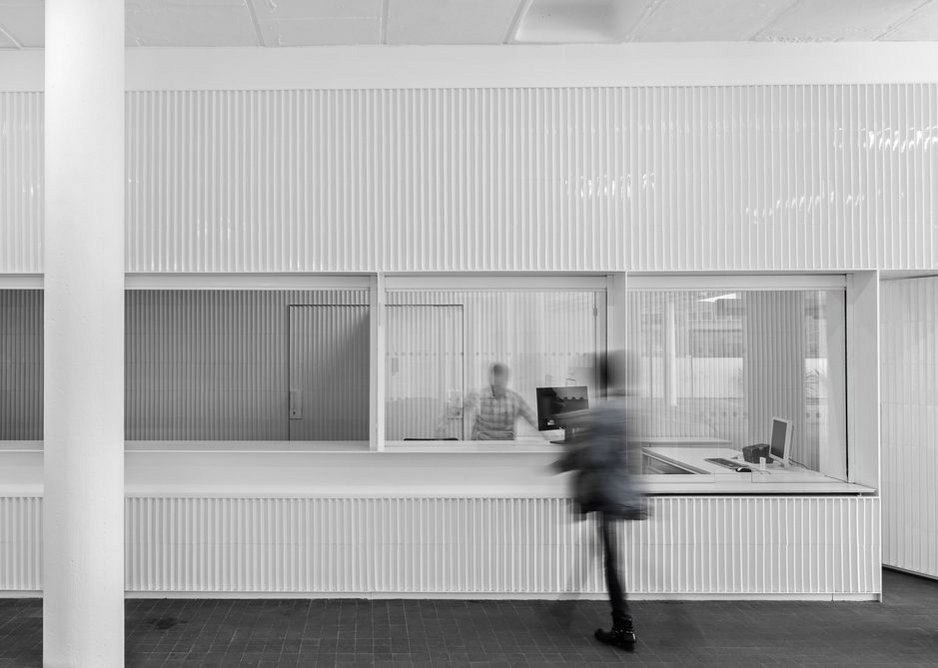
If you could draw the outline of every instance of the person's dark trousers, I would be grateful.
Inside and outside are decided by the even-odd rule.
[[[630,615],[618,569],[617,536],[616,520],[612,518],[606,513],[600,513],[600,529],[603,547],[605,574],[607,589],[612,610],[612,617],[616,626],[624,622]]]
[[[602,538],[605,566],[606,583],[612,609],[613,626],[609,632],[598,628],[594,635],[602,643],[616,646],[629,651],[634,651],[636,640],[632,621],[619,575],[616,535],[616,520],[604,513],[600,514],[600,530]]]

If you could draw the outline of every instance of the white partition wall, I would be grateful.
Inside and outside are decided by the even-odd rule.
[[[128,286],[144,288],[306,290],[295,281],[356,279],[354,305],[368,303],[369,441],[341,451],[292,445],[277,416],[289,410],[289,387],[279,362],[290,326],[287,314],[264,332],[278,342],[243,355],[254,364],[196,368],[185,354],[167,358],[170,340],[132,331],[146,315],[130,311],[130,380],[156,379],[129,409],[130,425],[157,412],[168,364],[175,364],[194,395],[207,395],[212,382],[234,377],[264,396],[203,411],[225,428],[246,415],[252,428],[277,423],[277,428],[237,431],[265,441],[245,442],[218,428],[200,433],[214,442],[128,444],[125,559],[127,591],[146,596],[554,596],[576,590],[599,596],[602,578],[582,539],[593,529],[569,522],[565,483],[548,472],[553,451],[407,454],[386,440],[391,354],[414,351],[394,344],[394,285],[443,277],[439,298],[462,294],[473,275],[504,291],[515,282],[586,280],[596,283],[595,347],[627,348],[634,320],[631,293],[648,277],[698,286],[699,279],[807,282],[837,278],[839,301],[826,303],[829,341],[847,341],[847,369],[831,380],[830,392],[842,397],[828,418],[826,447],[807,462],[838,481],[830,488],[750,489],[733,496],[708,483],[689,490],[673,484],[653,499],[654,515],[624,535],[628,588],[640,596],[879,598],[881,562],[935,575],[933,520],[906,483],[929,472],[930,380],[913,374],[926,399],[916,403],[904,374],[930,369],[928,319],[908,305],[937,298],[932,288],[884,286],[884,328],[880,329],[879,271],[931,270],[938,265],[938,71],[938,50],[920,46],[880,50],[858,47],[684,45],[663,61],[657,46],[453,51],[431,63],[421,48],[369,51],[263,50],[130,50],[125,101],[124,245]],[[45,254],[42,67],[34,53],[1,55],[0,114],[0,284],[41,286]],[[0,443],[0,591],[36,593],[41,589],[42,451],[33,444]],[[753,417],[759,424],[805,403],[798,373],[773,379],[772,355],[801,360],[806,342],[789,337],[779,353],[777,318],[802,310],[795,296],[788,305],[766,299],[748,339],[765,367],[750,380],[768,395],[778,382],[799,387]],[[884,397],[886,545],[880,539],[879,370],[890,384]],[[217,352],[190,319],[175,334],[210,356]],[[877,362],[881,333],[885,352],[900,339],[916,347]],[[541,353],[519,327],[514,346],[527,354]],[[478,383],[488,357],[468,363]],[[678,370],[676,344],[669,347],[672,380]],[[742,431],[734,446],[765,436]],[[233,323],[205,309],[204,322]],[[904,453],[923,450],[914,470]],[[588,562],[582,582],[571,574]],[[922,432],[908,432],[914,414]]]
[[[938,578],[938,439],[938,282],[938,276],[888,281],[882,282],[882,391],[883,556],[884,564]]]

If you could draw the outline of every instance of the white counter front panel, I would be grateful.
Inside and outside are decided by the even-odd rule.
[[[130,593],[360,596],[454,595],[551,597],[573,591],[596,595],[604,591],[598,559],[591,553],[595,532],[591,525],[572,521],[566,500],[558,498],[426,498],[131,496],[126,505],[126,587]],[[628,591],[640,596],[876,598],[880,592],[879,498],[871,497],[669,497],[651,498],[652,519],[623,525],[622,541]],[[39,497],[4,497],[0,499],[0,589],[39,591]],[[573,577],[585,563],[583,579]]]

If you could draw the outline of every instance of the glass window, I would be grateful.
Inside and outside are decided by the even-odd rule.
[[[368,291],[360,290],[131,290],[126,296],[126,436],[128,440],[187,440],[368,442],[369,436],[369,366],[370,336]]]
[[[0,440],[19,441],[37,441],[43,439],[43,292],[37,289],[0,289]]]
[[[538,432],[536,392],[537,387],[584,386],[590,383],[592,353],[605,347],[605,293],[591,290],[476,290],[389,290],[387,297],[386,439],[390,441],[425,440],[524,441],[543,444],[545,437],[558,438],[555,431]]]
[[[640,359],[643,380],[636,401],[644,415],[643,432],[651,448],[698,447],[722,448],[740,453],[746,445],[772,444],[774,417],[787,421],[790,434],[789,457],[792,472],[800,468],[843,479],[846,466],[845,292],[841,290],[637,290],[629,293],[628,332],[631,347]]]

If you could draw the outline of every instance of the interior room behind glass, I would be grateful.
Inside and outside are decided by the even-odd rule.
[[[471,290],[391,290],[387,302],[386,436],[389,442],[424,439],[470,440],[479,410],[478,395],[486,390],[492,365],[501,364],[509,371],[509,389],[518,395],[533,416],[536,411],[536,387],[591,385],[591,360],[594,352],[605,348],[605,292],[569,289],[551,290],[475,289]],[[538,434],[536,422],[522,418],[517,421],[517,439],[523,442],[544,443],[546,438],[558,438],[555,430]]]
[[[643,414],[647,437],[661,447],[672,437],[675,445],[705,444],[741,450],[748,445],[769,442],[774,417],[791,423],[790,464],[843,479],[846,472],[846,445],[845,292],[841,290],[635,290],[629,294],[629,338],[643,365],[643,383],[636,401]]]
[[[315,441],[367,443],[369,436],[369,310],[367,290],[130,290],[126,298],[126,436],[131,441]]]

